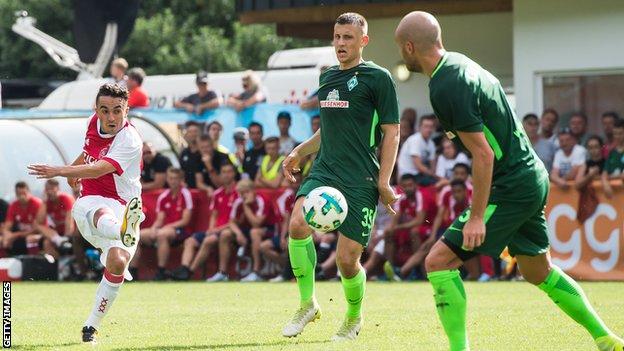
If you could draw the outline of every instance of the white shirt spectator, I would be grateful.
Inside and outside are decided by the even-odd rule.
[[[459,152],[454,159],[448,159],[442,154],[438,156],[436,164],[436,169],[435,174],[439,177],[448,179],[452,178],[453,171],[453,167],[458,163],[462,163],[470,165],[470,161],[467,156],[463,152]]]
[[[566,156],[561,148],[556,151],[553,163],[553,168],[559,169],[559,176],[564,177],[571,171],[574,166],[579,166],[585,164],[586,156],[586,149],[579,145],[574,145],[574,146],[570,155]]]
[[[404,143],[399,152],[398,159],[398,176],[400,177],[405,174],[413,174],[415,175],[419,173],[418,169],[417,169],[412,157],[418,155],[425,166],[430,166],[435,156],[435,146],[431,138],[429,140],[425,140],[419,132],[410,136]]]

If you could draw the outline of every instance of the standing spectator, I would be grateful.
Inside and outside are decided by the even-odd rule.
[[[46,225],[46,218],[42,200],[32,195],[28,186],[25,182],[20,181],[16,183],[15,188],[16,200],[10,204],[2,231],[2,248],[8,251],[9,255],[32,254],[39,253],[42,236],[40,230],[40,226]]]
[[[238,127],[234,129],[233,137],[235,146],[235,148],[233,155],[235,156],[235,165],[236,163],[238,173],[243,174],[243,164],[245,160],[245,156],[246,148],[249,138],[249,133],[247,128],[242,127]]]
[[[186,185],[190,188],[196,188],[196,174],[201,166],[202,160],[198,145],[198,137],[199,139],[201,129],[198,123],[194,121],[186,121],[183,136],[188,146],[182,150],[180,157],[180,162],[181,168],[184,172]]]
[[[549,140],[556,144],[557,140],[557,129],[559,120],[559,116],[556,110],[548,108],[543,111],[541,118],[541,136],[545,139]]]
[[[604,137],[603,153],[603,157],[607,158],[609,153],[615,146],[615,142],[613,136],[613,130],[616,122],[620,119],[618,114],[614,111],[610,111],[602,114],[602,122]]]
[[[576,138],[577,144],[581,145],[585,145],[589,136],[587,132],[587,118],[585,114],[581,112],[576,112],[570,117],[569,124],[569,128],[572,135]]]
[[[196,182],[197,188],[205,191],[210,199],[215,189],[221,185],[221,180],[219,176],[219,171],[222,165],[230,162],[227,154],[226,154],[214,149],[214,144],[211,138],[206,135],[202,135],[199,139],[198,147],[201,155],[201,163],[196,174]]]
[[[286,111],[280,111],[277,116],[277,122],[280,134],[279,138],[280,146],[279,153],[283,155],[288,155],[294,148],[298,143],[289,134],[289,129],[291,125],[291,114]]]
[[[604,170],[602,173],[603,188],[604,187],[606,196],[610,199],[613,195],[613,190],[610,184],[609,180],[615,179],[619,179],[624,182],[624,120],[619,120],[614,124],[613,135],[615,146],[610,152],[606,161]]]
[[[208,83],[209,81],[207,72],[201,71],[197,73],[196,78],[197,93],[192,94],[174,103],[174,107],[183,109],[190,113],[201,115],[204,111],[218,108],[222,103],[222,98],[214,91],[209,89]]]
[[[308,110],[317,109],[321,106],[319,106],[318,92],[318,88],[303,101],[299,105],[302,110]],[[327,70],[327,69],[331,67],[327,65],[323,65],[320,69],[320,74]]]
[[[569,128],[563,128],[559,133],[559,140],[560,148],[555,155],[552,170],[550,174],[550,180],[562,189],[568,189],[569,187],[567,181],[574,180],[579,169],[585,163],[586,155],[586,151],[583,146],[578,145],[575,137]]]
[[[213,248],[219,244],[221,235],[229,226],[229,220],[233,203],[238,197],[235,187],[236,185],[235,179],[236,173],[234,166],[228,163],[221,166],[220,176],[223,185],[215,191],[214,195],[211,199],[209,208],[210,214],[210,218],[208,227],[206,231],[195,233],[184,241],[184,246],[181,261],[181,266],[174,270],[172,275],[175,280],[188,280],[191,276],[208,258]],[[227,280],[227,268],[230,256],[230,244],[228,240],[223,246],[219,245],[219,276],[220,280]]]
[[[398,166],[398,177],[400,178],[405,174],[417,175],[417,183],[426,178],[435,178],[435,146],[432,139],[432,135],[436,124],[434,115],[426,115],[420,118],[419,127],[419,132],[409,137],[400,149],[397,162]]]
[[[231,153],[229,149],[220,143],[220,139],[222,135],[223,129],[223,125],[218,121],[215,120],[211,122],[206,126],[205,134],[207,134],[213,142],[213,147],[218,151],[228,156],[228,160],[237,167],[238,167],[237,159],[235,154]]]
[[[262,159],[260,169],[256,175],[255,182],[256,187],[261,188],[270,188],[275,189],[279,188],[283,180],[282,163],[285,157],[279,153],[279,139],[276,137],[271,137],[266,139],[265,146],[266,155]]]
[[[141,173],[141,182],[143,191],[162,189],[166,186],[166,176],[167,170],[171,165],[171,161],[165,156],[156,151],[150,142],[143,142],[142,154],[143,166]]]
[[[537,115],[531,113],[524,116],[522,121],[524,129],[537,155],[543,162],[548,172],[552,169],[552,165],[557,146],[549,139],[545,138],[538,133],[539,123]]]
[[[243,163],[243,172],[247,174],[250,179],[255,179],[257,172],[260,167],[263,157],[266,153],[263,138],[263,129],[262,125],[256,122],[252,122],[249,126],[249,134],[252,145],[245,153],[245,157]]]
[[[400,138],[399,147],[403,145],[403,144],[415,131],[415,127],[417,119],[417,113],[415,109],[411,108],[407,108],[402,111],[400,121]]]
[[[193,205],[191,194],[187,188],[183,186],[183,173],[181,169],[170,167],[166,173],[166,178],[168,189],[161,193],[157,200],[156,207],[157,218],[151,227],[142,232],[141,243],[150,245],[151,244],[157,243],[157,273],[152,280],[166,280],[170,275],[165,269],[167,263],[169,258],[171,244],[175,241],[183,241],[188,233],[188,226],[190,222],[192,213]],[[138,249],[134,259],[138,261],[138,253]]]
[[[128,71],[127,82],[127,87],[129,91],[128,106],[130,108],[145,107],[149,107],[149,101],[147,93],[142,87],[143,81],[146,75],[143,69],[139,68],[133,68]]]
[[[243,92],[230,95],[227,101],[227,105],[233,108],[237,111],[241,111],[247,108],[266,101],[266,97],[262,90],[259,77],[252,71],[248,69],[242,78],[242,82]]]
[[[119,58],[114,59],[111,63],[109,72],[115,83],[116,83],[122,86],[126,86],[126,82],[127,76],[125,75],[128,68],[128,62],[123,58],[119,57]]]
[[[74,223],[71,212],[74,201],[73,196],[60,191],[59,188],[59,182],[53,178],[47,180],[45,184],[45,200],[43,203],[43,211],[51,222],[49,227],[41,226],[40,230],[44,236],[50,240],[58,250],[63,243],[67,241],[73,236],[75,229]]]
[[[605,164],[605,160],[602,154],[603,140],[598,136],[594,135],[594,136],[589,137],[586,145],[588,157],[584,164],[580,167],[575,179],[575,187],[578,191],[582,189],[593,181],[599,179],[604,169]]]
[[[303,166],[301,169],[301,173],[305,178],[309,175],[312,165],[318,154],[318,152],[314,152],[309,155],[304,159],[302,161]],[[320,128],[320,115],[317,114],[311,117],[311,126],[312,134],[315,134]]]
[[[452,176],[454,166],[458,163],[470,164],[470,161],[464,152],[458,152],[457,148],[453,142],[445,136],[442,140],[442,153],[438,156],[436,164],[436,176],[440,178],[436,185],[437,189],[449,183]]]

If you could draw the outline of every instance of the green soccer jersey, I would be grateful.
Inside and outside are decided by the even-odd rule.
[[[619,151],[615,148],[609,152],[605,165],[605,169],[609,175],[621,175],[624,171],[624,150]]]
[[[548,179],[548,174],[542,162],[534,152],[522,126],[516,118],[506,99],[505,94],[499,82],[494,76],[464,55],[447,51],[432,74],[429,86],[432,106],[448,137],[462,149],[466,149],[461,142],[456,132],[483,132],[495,155],[493,170],[492,195],[517,196],[527,195]]]
[[[388,71],[372,62],[368,61],[346,70],[340,70],[338,66],[331,67],[320,76],[318,96],[320,102],[321,136],[320,149],[310,174],[333,180],[346,187],[377,187],[377,183],[380,165],[376,154],[376,150],[381,140],[381,124],[399,124],[398,104],[395,85]]]

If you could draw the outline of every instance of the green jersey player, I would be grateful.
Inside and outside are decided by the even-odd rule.
[[[319,186],[330,186],[342,191],[348,204],[348,215],[338,230],[339,234],[336,261],[340,273],[348,308],[344,322],[334,337],[336,341],[354,339],[362,327],[361,307],[364,294],[366,275],[359,262],[363,248],[368,244],[378,198],[393,212],[390,205],[398,199],[389,184],[397,152],[399,137],[399,126],[398,105],[395,86],[388,71],[374,63],[362,61],[362,51],[368,42],[366,19],[357,13],[344,13],[337,18],[334,28],[333,45],[340,64],[323,72],[319,80],[320,128],[312,137],[294,149],[284,161],[283,166],[286,177],[294,182],[292,172],[298,172],[302,158],[319,151],[310,173],[298,191],[289,227],[289,246],[290,259],[300,292],[300,308],[283,330],[283,335],[289,337],[299,335],[307,323],[320,317],[320,310],[314,295],[314,279],[316,256],[311,229],[303,218],[302,207],[304,196]],[[380,145],[381,151],[379,160],[376,151]]]
[[[438,314],[449,340],[451,350],[469,350],[466,332],[466,296],[458,270],[463,261],[479,254],[498,256],[506,246],[516,258],[521,272],[527,281],[539,287],[568,315],[588,331],[601,351],[623,350],[624,343],[608,329],[593,309],[578,284],[550,262],[548,234],[544,211],[549,186],[548,175],[508,104],[501,86],[496,78],[464,55],[446,51],[442,44],[440,27],[436,19],[427,12],[412,12],[404,17],[396,29],[395,38],[408,69],[432,77],[429,84],[431,104],[448,137],[473,155],[473,204],[448,229],[441,240],[434,245],[424,262],[432,285]]]

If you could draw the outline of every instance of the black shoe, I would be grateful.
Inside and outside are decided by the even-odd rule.
[[[181,266],[172,271],[171,275],[173,280],[180,281],[184,281],[189,280],[192,274],[192,273],[188,267],[184,266]]]
[[[82,341],[86,343],[87,342],[95,343],[96,341],[96,336],[98,333],[96,329],[94,327],[90,326],[84,326],[82,329]]]
[[[170,275],[170,272],[163,270],[158,270],[153,278],[154,281],[163,281],[169,279]]]

